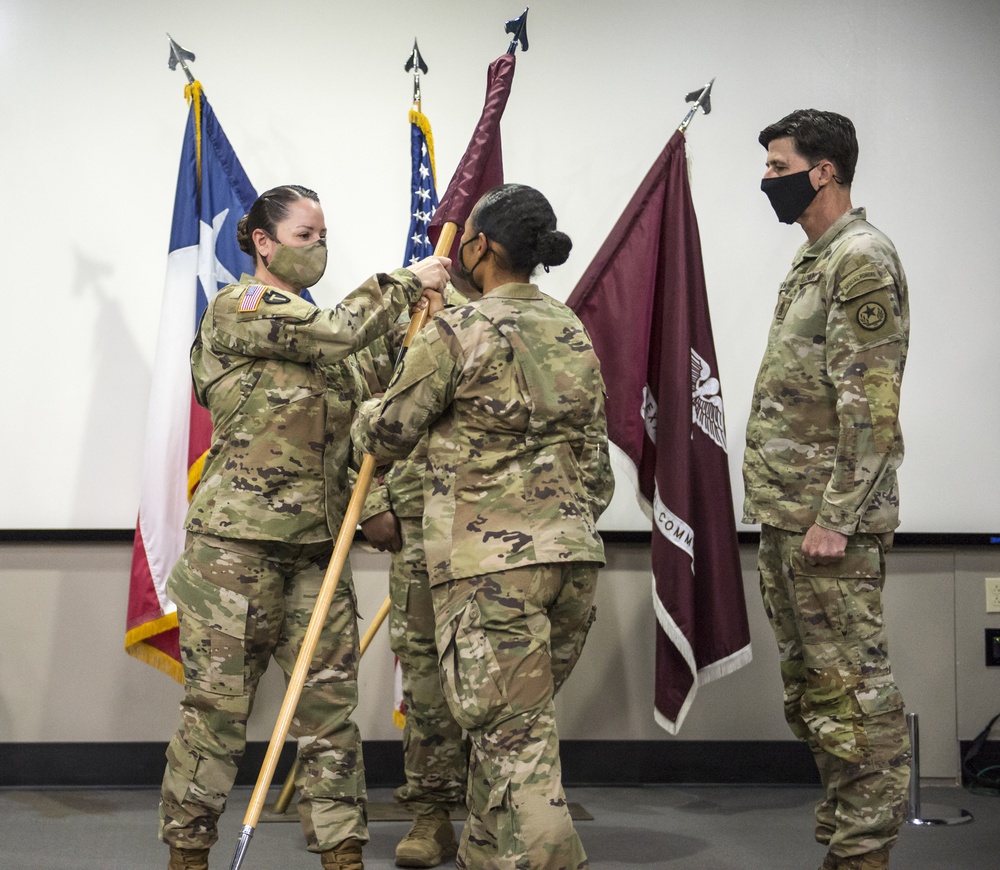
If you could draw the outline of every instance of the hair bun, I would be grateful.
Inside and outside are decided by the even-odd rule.
[[[536,252],[540,263],[545,267],[561,265],[567,260],[572,247],[572,242],[568,235],[560,230],[545,230],[539,237],[536,248]]]
[[[254,247],[251,233],[248,229],[248,223],[249,215],[247,214],[238,221],[236,229],[236,240],[241,250],[249,256],[254,257]]]

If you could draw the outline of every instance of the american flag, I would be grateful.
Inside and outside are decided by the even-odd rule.
[[[403,263],[405,267],[433,254],[434,247],[426,231],[439,203],[435,188],[435,174],[432,133],[429,121],[423,113],[416,109],[411,109],[409,117],[411,124],[411,157],[412,161],[411,200],[411,217]]]

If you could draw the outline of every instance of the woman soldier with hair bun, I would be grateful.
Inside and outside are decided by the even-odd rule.
[[[462,235],[458,265],[464,277],[485,295],[475,302],[438,313],[413,343],[384,397],[364,404],[352,429],[357,446],[381,460],[401,459],[429,431],[423,532],[436,624],[436,642],[444,693],[456,721],[468,731],[472,749],[467,800],[469,812],[456,859],[459,868],[584,868],[588,862],[568,812],[562,786],[553,697],[579,658],[591,622],[597,574],[605,553],[595,525],[613,492],[604,410],[604,388],[596,355],[584,327],[573,312],[529,283],[534,270],[564,263],[572,247],[544,196],[530,187],[508,183],[488,192],[476,205]]]
[[[406,307],[423,304],[446,284],[448,259],[430,257],[406,269],[372,276],[334,308],[323,310],[300,298],[301,291],[319,281],[327,265],[326,225],[316,193],[290,184],[264,192],[238,225],[239,246],[254,259],[255,270],[210,299],[190,354],[195,396],[212,414],[213,440],[186,517],[187,543],[167,582],[168,594],[177,607],[185,688],[181,724],[169,745],[160,802],[160,836],[170,847],[169,870],[207,870],[207,856],[246,744],[246,725],[258,683],[272,655],[288,676],[292,673],[348,501],[349,426],[354,409],[369,394],[352,355],[386,332]],[[364,774],[359,733],[350,717],[357,703],[357,626],[350,567],[346,564],[291,725],[301,762],[299,811],[309,850],[319,853],[326,870],[362,870],[361,847],[367,839]]]

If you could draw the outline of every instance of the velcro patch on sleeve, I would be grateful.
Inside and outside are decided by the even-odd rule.
[[[849,299],[844,306],[847,319],[856,338],[863,345],[875,344],[901,337],[901,330],[895,311],[895,303],[889,288],[879,288]]]
[[[238,308],[239,312],[256,312],[261,300],[269,289],[266,285],[254,284],[248,286],[241,296]]]
[[[402,364],[397,367],[387,389],[392,388],[401,391],[407,389],[432,374],[438,371],[438,364],[435,354],[430,348],[428,338],[433,334],[434,330],[429,330],[414,339],[411,345],[406,351]]]
[[[845,301],[870,293],[879,288],[891,286],[894,282],[892,277],[882,265],[874,262],[868,262],[838,281],[837,294],[841,300]]]

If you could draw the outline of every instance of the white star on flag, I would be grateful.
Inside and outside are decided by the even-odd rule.
[[[197,275],[207,299],[211,299],[218,291],[220,285],[224,286],[237,281],[237,277],[232,275],[218,257],[216,251],[216,240],[229,212],[228,207],[215,216],[211,227],[203,221],[199,224],[200,232],[198,251],[198,268]]]

